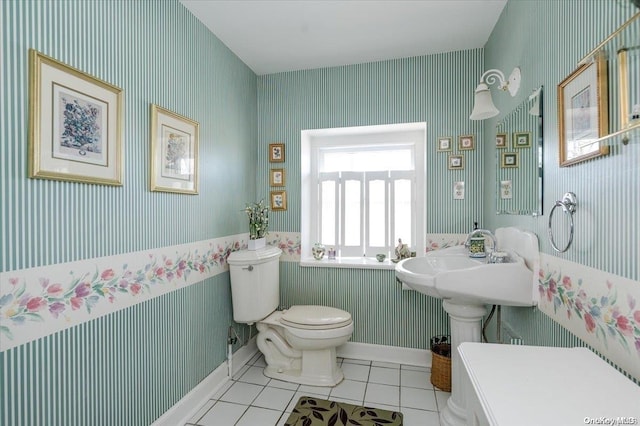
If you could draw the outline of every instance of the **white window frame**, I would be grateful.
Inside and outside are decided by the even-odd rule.
[[[414,224],[414,235],[411,236],[412,244],[418,253],[423,253],[425,245],[425,188],[426,172],[425,168],[426,122],[374,126],[305,130],[301,134],[301,266],[348,267],[386,269],[393,269],[394,264],[387,262],[376,262],[375,253],[369,253],[377,248],[362,247],[367,256],[343,256],[334,261],[328,261],[327,256],[321,261],[316,261],[311,255],[311,249],[314,243],[320,240],[319,224],[312,213],[316,211],[319,198],[318,181],[319,176],[317,160],[318,150],[322,148],[348,146],[387,145],[391,144],[410,145],[414,151],[414,171],[405,172],[396,172],[391,176],[386,176],[386,203],[392,198],[393,180],[406,178],[408,174],[415,176],[412,187],[415,198],[415,208],[412,212],[412,220]],[[361,196],[365,197],[369,180],[378,176],[378,172],[366,172],[362,185]],[[338,179],[338,172],[321,173],[328,180]],[[368,217],[361,217],[361,232],[366,232]],[[391,248],[395,245],[395,241],[386,241]],[[391,240],[394,235],[387,235],[384,239]],[[336,197],[340,197],[340,191],[336,191]],[[389,214],[393,214],[392,208]]]

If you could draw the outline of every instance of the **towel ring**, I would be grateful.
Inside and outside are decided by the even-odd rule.
[[[574,224],[573,215],[576,210],[576,195],[571,192],[566,192],[561,200],[557,200],[550,212],[548,226],[548,233],[551,245],[555,251],[562,253],[566,252],[572,243],[574,232]],[[558,248],[554,240],[552,229],[552,219],[554,211],[558,207],[562,207],[564,213],[569,214],[570,222],[570,228],[569,239],[564,249]]]

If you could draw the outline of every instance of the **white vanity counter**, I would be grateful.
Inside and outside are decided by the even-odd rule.
[[[586,348],[563,348],[473,343],[466,342],[461,344],[458,349],[464,369],[464,388],[467,395],[468,410],[467,425],[472,426],[482,425],[519,426],[604,424],[608,425],[640,424],[640,387]]]

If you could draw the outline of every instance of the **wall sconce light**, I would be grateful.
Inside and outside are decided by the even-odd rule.
[[[475,91],[474,106],[473,110],[469,118],[472,120],[481,120],[493,117],[499,114],[499,110],[494,105],[488,86],[498,81],[498,88],[504,91],[509,91],[512,97],[516,95],[520,87],[521,75],[520,68],[516,66],[507,80],[501,71],[497,69],[492,69],[484,72],[481,77],[480,82]]]

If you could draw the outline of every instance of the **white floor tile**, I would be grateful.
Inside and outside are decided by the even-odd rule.
[[[298,389],[300,385],[296,383],[288,382],[276,379],[271,379],[267,384],[266,386],[271,387],[290,390],[294,390],[294,391]]]
[[[236,425],[249,426],[283,426],[300,397],[309,396],[357,405],[362,405],[403,412],[405,426],[440,426],[438,410],[443,410],[450,393],[434,389],[430,382],[430,368],[393,363],[339,358],[338,363],[345,373],[345,381],[334,387],[322,387],[302,385],[269,378],[263,375],[264,357],[261,353],[256,353],[252,359],[235,374],[233,379],[224,383],[214,396],[201,407],[190,419],[188,425],[207,426]]]
[[[215,393],[212,397],[212,399],[216,400],[220,398],[235,382],[231,380],[229,380],[223,384]]]
[[[401,370],[400,379],[400,386],[407,387],[412,387],[424,389],[433,389],[433,386],[430,382],[430,372],[410,370]]]
[[[235,425],[238,426],[274,426],[278,421],[282,413],[281,411],[272,410],[258,407],[249,407],[249,408]]]
[[[297,390],[300,392],[308,392],[315,395],[322,395],[326,397],[328,396],[333,388],[328,386],[320,386],[304,385],[300,385],[300,386]]]
[[[361,381],[365,382],[368,380],[370,367],[367,365],[348,363],[344,362],[341,368],[344,374],[345,379]]]
[[[429,367],[417,366],[405,364],[402,364],[401,367],[402,370],[407,370],[418,371],[429,372],[431,371]]]
[[[252,366],[238,379],[238,381],[247,383],[251,383],[259,385],[266,385],[271,379],[263,374],[264,368],[260,367]]]
[[[402,407],[415,408],[425,410],[437,411],[437,405],[435,397],[435,392],[431,390],[406,387],[400,387],[400,406]]]
[[[344,379],[340,384],[333,388],[330,394],[330,397],[346,398],[358,401],[363,401],[366,386],[366,382],[355,381]]]
[[[226,402],[218,401],[198,423],[198,425],[207,426],[234,425],[240,417],[241,417],[248,407],[244,405],[235,404]]]
[[[399,411],[401,411],[403,415],[403,426],[440,426],[439,415],[437,412],[421,410],[409,408],[403,408]]]
[[[371,364],[372,367],[380,367],[387,368],[400,369],[400,364],[396,363],[387,362],[373,361]]]
[[[248,364],[246,365],[245,365],[241,368],[232,376],[233,380],[236,380],[244,374],[244,373],[252,366]]]
[[[252,384],[240,382],[235,382],[223,396],[219,399],[222,401],[232,402],[240,404],[250,405],[257,396],[263,389],[263,386]]]
[[[210,408],[212,408],[216,401],[214,400],[209,400],[190,418],[189,423],[191,423],[195,424],[208,412]]]
[[[372,366],[370,370],[369,379],[369,383],[375,383],[391,385],[398,386],[400,385],[400,370],[396,369],[379,367]]]
[[[283,412],[287,407],[294,395],[296,391],[267,387],[266,387],[252,403],[253,406],[273,409]]]
[[[367,386],[364,398],[364,405],[371,403],[375,403],[386,404],[394,406],[398,406],[399,404],[400,393],[399,392],[400,388],[397,386],[384,385],[384,384],[369,383]]]

